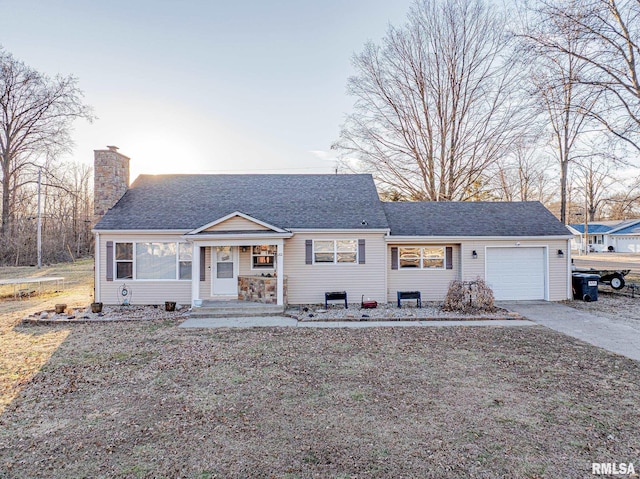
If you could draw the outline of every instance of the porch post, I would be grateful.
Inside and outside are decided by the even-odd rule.
[[[284,257],[283,253],[284,247],[284,241],[280,239],[276,241],[277,251],[276,267],[277,281],[277,305],[284,305]]]
[[[191,280],[192,292],[191,294],[192,298],[191,304],[193,308],[196,299],[200,299],[199,294],[200,296],[200,248],[197,242],[193,241],[192,244],[192,278]]]

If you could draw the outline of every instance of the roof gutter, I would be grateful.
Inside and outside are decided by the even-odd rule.
[[[155,234],[159,235],[164,234],[183,234],[187,233],[191,231],[190,229],[168,229],[164,230],[154,229],[133,229],[129,230],[123,229],[117,230],[95,229],[91,229],[92,233],[97,234],[97,233],[104,234]]]
[[[183,234],[181,238],[195,242],[200,241],[234,239],[240,238],[241,239],[285,239],[293,237],[293,233],[274,233],[266,231],[263,233],[252,233],[246,234],[238,233],[228,234],[230,233],[212,234]]]
[[[423,236],[419,235],[411,236],[399,236],[389,235],[384,238],[387,243],[410,243],[418,240],[423,241],[456,241],[479,240],[504,240],[509,241],[518,240],[566,240],[574,237],[571,235],[539,236]]]

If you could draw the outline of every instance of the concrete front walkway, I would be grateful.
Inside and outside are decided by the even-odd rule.
[[[524,317],[539,324],[599,347],[635,360],[640,361],[640,331],[626,325],[561,304],[543,301],[525,301],[523,302],[501,302],[498,306],[518,313]]]
[[[182,323],[179,327],[186,328],[240,328],[263,327],[294,327],[317,328],[361,328],[384,327],[434,327],[457,326],[505,326],[509,327],[528,326],[535,326],[533,322],[525,320],[443,320],[421,321],[307,321],[301,322],[289,317],[270,317],[207,318],[191,318]]]

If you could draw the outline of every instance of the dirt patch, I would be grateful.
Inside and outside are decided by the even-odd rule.
[[[640,366],[636,363],[540,327],[516,328],[422,328],[350,330],[270,329],[226,330],[181,330],[170,320],[143,322],[81,324],[74,326],[50,359],[0,416],[0,454],[4,467],[0,477],[62,478],[73,477],[183,477],[187,478],[242,477],[372,477],[479,478],[512,477],[533,478],[590,477],[591,462],[640,462],[640,402],[635,385],[640,384]],[[15,335],[56,334],[66,330],[60,326],[16,326]]]

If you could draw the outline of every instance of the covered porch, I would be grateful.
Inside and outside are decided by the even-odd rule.
[[[226,233],[209,233],[184,236],[192,245],[192,306],[200,305],[204,302],[219,301],[243,301],[249,303],[271,304],[281,306],[286,305],[286,279],[284,275],[284,239],[292,234],[271,232],[230,234]]]

